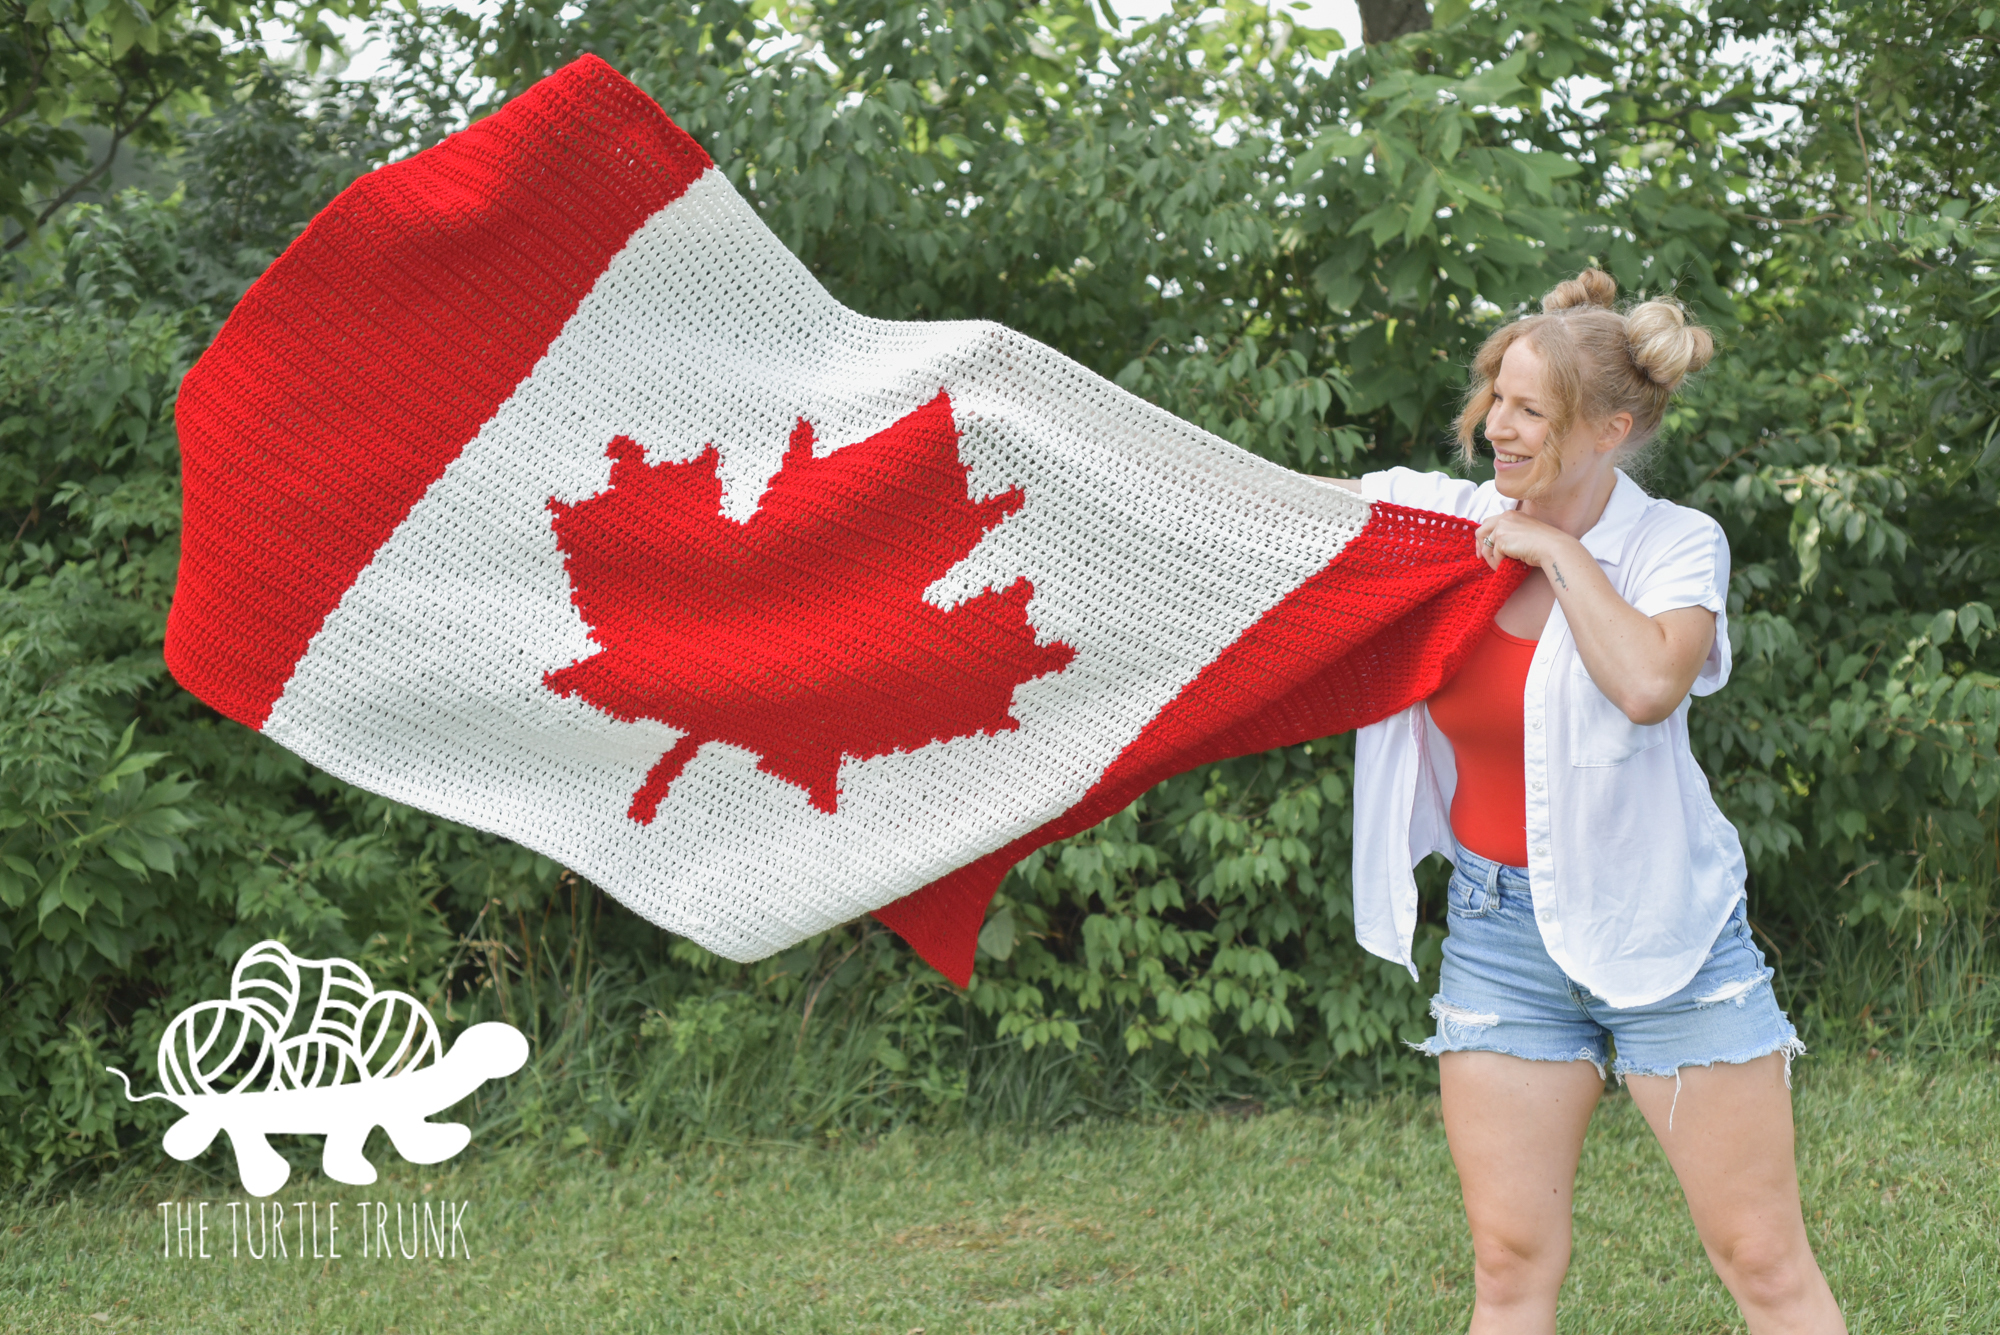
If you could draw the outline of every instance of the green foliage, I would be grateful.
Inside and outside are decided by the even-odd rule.
[[[374,0],[322,0],[307,6],[283,0],[160,0],[150,6],[137,0],[0,0],[0,221],[8,225],[5,249],[17,248],[73,201],[98,187],[118,162],[121,149],[171,151],[185,119],[231,102],[234,85],[258,69],[260,38],[282,33],[297,44],[297,59],[310,72],[338,42],[326,19],[368,15]]]
[[[1310,472],[1442,464],[1469,354],[1490,327],[1590,260],[1633,291],[1677,290],[1720,334],[1723,358],[1675,415],[1646,472],[1653,488],[1717,515],[1732,540],[1734,683],[1694,710],[1696,750],[1750,854],[1754,919],[1814,1039],[1990,1049],[1996,833],[1995,504],[2000,462],[2000,229],[1989,153],[1996,60],[1979,12],[1827,0],[1709,9],[1596,0],[1439,7],[1436,27],[1355,52],[1244,0],[1112,34],[1085,3],[760,4],[513,1],[488,17],[397,8],[373,20],[397,58],[375,86],[316,83],[249,65],[191,92],[173,132],[175,193],[72,208],[13,274],[0,327],[0,721],[0,1172],[34,1175],[118,1151],[155,1113],[108,1100],[103,1060],[144,1071],[164,1018],[222,985],[230,957],[262,936],[352,956],[461,1019],[503,1015],[529,1031],[539,1056],[483,1114],[493,1134],[611,1147],[703,1136],[829,1134],[916,1118],[1037,1120],[1246,1094],[1293,1099],[1430,1078],[1402,1041],[1421,1036],[1442,933],[1433,899],[1418,930],[1419,981],[1357,949],[1349,904],[1351,744],[1337,738],[1179,776],[1099,828],[1027,859],[994,900],[972,989],[956,994],[878,928],[849,927],[754,966],[729,965],[631,920],[533,854],[346,788],[196,704],[164,676],[158,647],[177,554],[173,389],[246,282],[356,173],[426,143],[586,49],[627,71],[703,142],[765,219],[844,302],[881,317],[1000,319],[1245,447]]]

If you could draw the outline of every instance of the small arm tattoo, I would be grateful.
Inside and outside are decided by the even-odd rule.
[[[1549,569],[1550,573],[1561,588],[1567,590],[1568,586],[1566,581],[1563,576],[1557,563],[1551,562]]]

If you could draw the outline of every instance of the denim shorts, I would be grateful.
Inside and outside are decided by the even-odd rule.
[[[1748,930],[1745,903],[1740,900],[1692,981],[1670,996],[1646,1005],[1616,1010],[1569,977],[1546,952],[1534,914],[1527,869],[1500,865],[1461,848],[1449,888],[1449,923],[1438,993],[1430,1006],[1438,1031],[1420,1050],[1432,1055],[1453,1051],[1488,1051],[1542,1061],[1589,1060],[1604,1074],[1608,1061],[1616,1075],[1676,1076],[1682,1067],[1745,1062],[1776,1052],[1785,1053],[1787,1080],[1792,1057],[1804,1051],[1796,1031],[1776,1002],[1770,982],[1773,973]]]

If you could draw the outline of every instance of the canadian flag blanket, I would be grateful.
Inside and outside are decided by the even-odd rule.
[[[1378,504],[1257,458],[1146,403],[1037,342],[987,322],[887,323],[843,308],[779,242],[695,142],[614,69],[586,56],[447,142],[362,178],[335,200],[251,289],[182,386],[177,412],[184,471],[183,553],[164,652],[176,679],[214,708],[349,782],[543,851],[665,928],[746,962],[871,911],[962,986],[991,893],[1020,856],[1100,821],[1173,772],[1357,727],[1425,697],[1448,675],[1519,575],[1487,570],[1462,520]]]

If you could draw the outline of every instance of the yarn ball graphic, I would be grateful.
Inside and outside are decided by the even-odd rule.
[[[527,1061],[527,1040],[511,1025],[489,1022],[469,1027],[447,1052],[428,1008],[404,991],[376,990],[366,972],[346,959],[302,959],[275,940],[252,946],[236,963],[228,998],[200,1002],[177,1014],[160,1039],[156,1063],[163,1091],[133,1098],[125,1073],[106,1067],[125,1082],[128,1100],[166,1099],[187,1114],[167,1130],[162,1145],[172,1157],[185,1161],[205,1151],[219,1133],[228,1132],[245,1190],[262,1197],[281,1189],[291,1169],[265,1138],[276,1133],[325,1135],[322,1168],[330,1178],[353,1185],[370,1185],[378,1176],[363,1152],[368,1133],[380,1125],[400,1155],[414,1163],[435,1163],[452,1157],[470,1141],[469,1128],[425,1120],[462,1099],[486,1080],[511,1074]]]

